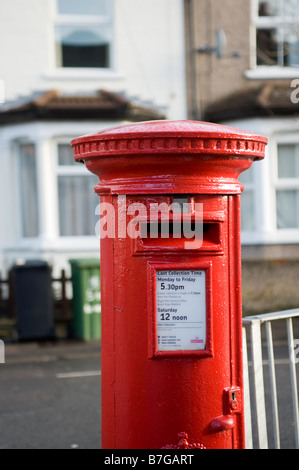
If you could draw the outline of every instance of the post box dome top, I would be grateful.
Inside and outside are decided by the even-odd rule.
[[[241,173],[250,167],[253,161],[262,159],[265,155],[266,138],[237,129],[221,125],[196,121],[165,121],[140,122],[106,130],[74,139],[71,143],[76,161],[85,163],[87,169],[98,176],[100,181],[95,189],[99,194],[107,192],[114,194],[182,193],[229,194],[241,193],[243,186],[237,179]]]
[[[267,138],[238,129],[213,123],[182,120],[176,121],[165,120],[161,121],[151,121],[135,123],[101,131],[97,133],[83,136],[75,139],[71,143],[74,148],[75,159],[81,160],[91,156],[109,155],[160,154],[178,153],[207,154],[251,156],[256,160],[264,158],[265,146],[267,142]]]

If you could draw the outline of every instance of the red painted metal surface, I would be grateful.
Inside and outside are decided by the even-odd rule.
[[[101,202],[113,205],[116,215],[115,220],[116,238],[101,238],[102,345],[102,448],[168,448],[183,434],[198,448],[244,448],[244,415],[242,366],[240,208],[240,195],[243,188],[238,179],[239,174],[249,168],[253,161],[263,159],[267,139],[223,126],[192,121],[159,121],[129,125],[76,139],[72,142],[76,161],[83,160],[89,170],[99,176],[100,182],[95,189],[101,196]],[[206,329],[206,339],[203,349],[160,350],[158,346],[157,305],[157,278],[160,271],[179,273],[193,272],[204,276],[204,322]],[[123,223],[128,224],[133,218],[126,210],[120,210],[119,195],[124,196],[126,209],[133,203],[143,204],[149,213],[150,204],[164,202],[169,205],[176,197],[187,197],[191,207],[196,207],[196,203],[203,203],[203,244],[197,249],[186,249],[182,239],[138,236],[134,238],[119,236],[117,229]],[[188,445],[187,438],[181,445]],[[168,301],[173,304],[173,295]]]
[[[198,443],[189,443],[189,438],[187,433],[183,432],[179,433],[178,434],[178,443],[176,444],[169,444],[161,448],[164,449],[207,449],[202,444]]]

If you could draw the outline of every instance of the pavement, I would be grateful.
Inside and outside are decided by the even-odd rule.
[[[88,358],[100,358],[100,350],[101,348],[100,341],[96,340],[88,341],[72,340],[66,339],[66,340],[31,342],[5,342],[5,363],[7,364],[31,362],[40,362],[59,361],[64,359],[69,360]]]

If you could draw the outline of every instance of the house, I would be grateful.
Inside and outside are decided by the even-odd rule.
[[[257,0],[224,0],[220,1],[189,0],[185,1],[188,110],[188,118],[222,123],[263,135],[269,139],[265,161],[255,163],[252,168],[240,177],[245,187],[242,197],[242,246],[244,311],[250,313],[297,307],[299,303],[298,279],[299,275],[299,82],[299,1],[286,0],[282,2]]]
[[[12,0],[0,4],[0,26],[1,36],[0,59],[0,157],[1,161],[0,186],[2,204],[0,211],[0,271],[5,272],[19,259],[46,259],[53,267],[54,272],[66,267],[70,258],[99,256],[99,241],[95,235],[97,197],[92,191],[98,180],[81,165],[74,163],[70,143],[74,137],[130,122],[163,118],[186,119],[185,48],[182,0],[44,0]]]
[[[137,120],[166,118],[204,120],[222,123],[264,135],[269,138],[266,158],[241,176],[245,188],[242,198],[242,238],[244,311],[252,312],[299,306],[299,292],[297,285],[299,270],[299,116],[299,0],[269,1],[255,0],[155,0],[25,0],[12,0],[0,4],[1,47],[0,52],[0,152],[1,161],[0,186],[2,204],[0,214],[0,270],[5,271],[18,259],[44,258],[56,269],[68,267],[68,258],[98,256],[99,241],[94,234],[97,200],[91,191],[96,181],[83,167],[73,162],[69,142],[75,137]]]

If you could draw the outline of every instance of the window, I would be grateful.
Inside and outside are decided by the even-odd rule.
[[[66,68],[107,68],[111,67],[112,32],[112,14],[111,10],[112,0],[70,0],[57,0],[57,17],[55,29],[56,49],[56,66]]]
[[[22,237],[37,237],[39,234],[38,211],[37,183],[36,164],[36,157],[35,146],[32,144],[21,144],[19,150],[19,164],[20,188],[21,220]]]
[[[277,166],[276,193],[276,221],[277,229],[290,229],[299,228],[299,144],[278,144]]]
[[[254,188],[253,167],[252,167],[240,175],[239,179],[244,185],[244,190],[241,197],[241,230],[245,232],[251,232],[256,229],[255,218],[254,195]]]
[[[257,52],[256,63],[259,66],[264,66],[295,67],[299,67],[299,0],[269,0],[267,1],[259,0],[258,5],[258,11],[255,23],[256,27],[256,54]]]
[[[58,179],[59,217],[59,228],[60,236],[95,236],[95,228],[96,222],[95,209],[99,202],[99,198],[93,190],[98,181],[97,177],[90,174],[83,165],[74,161],[72,149],[69,144],[58,144],[58,165],[57,169]]]

